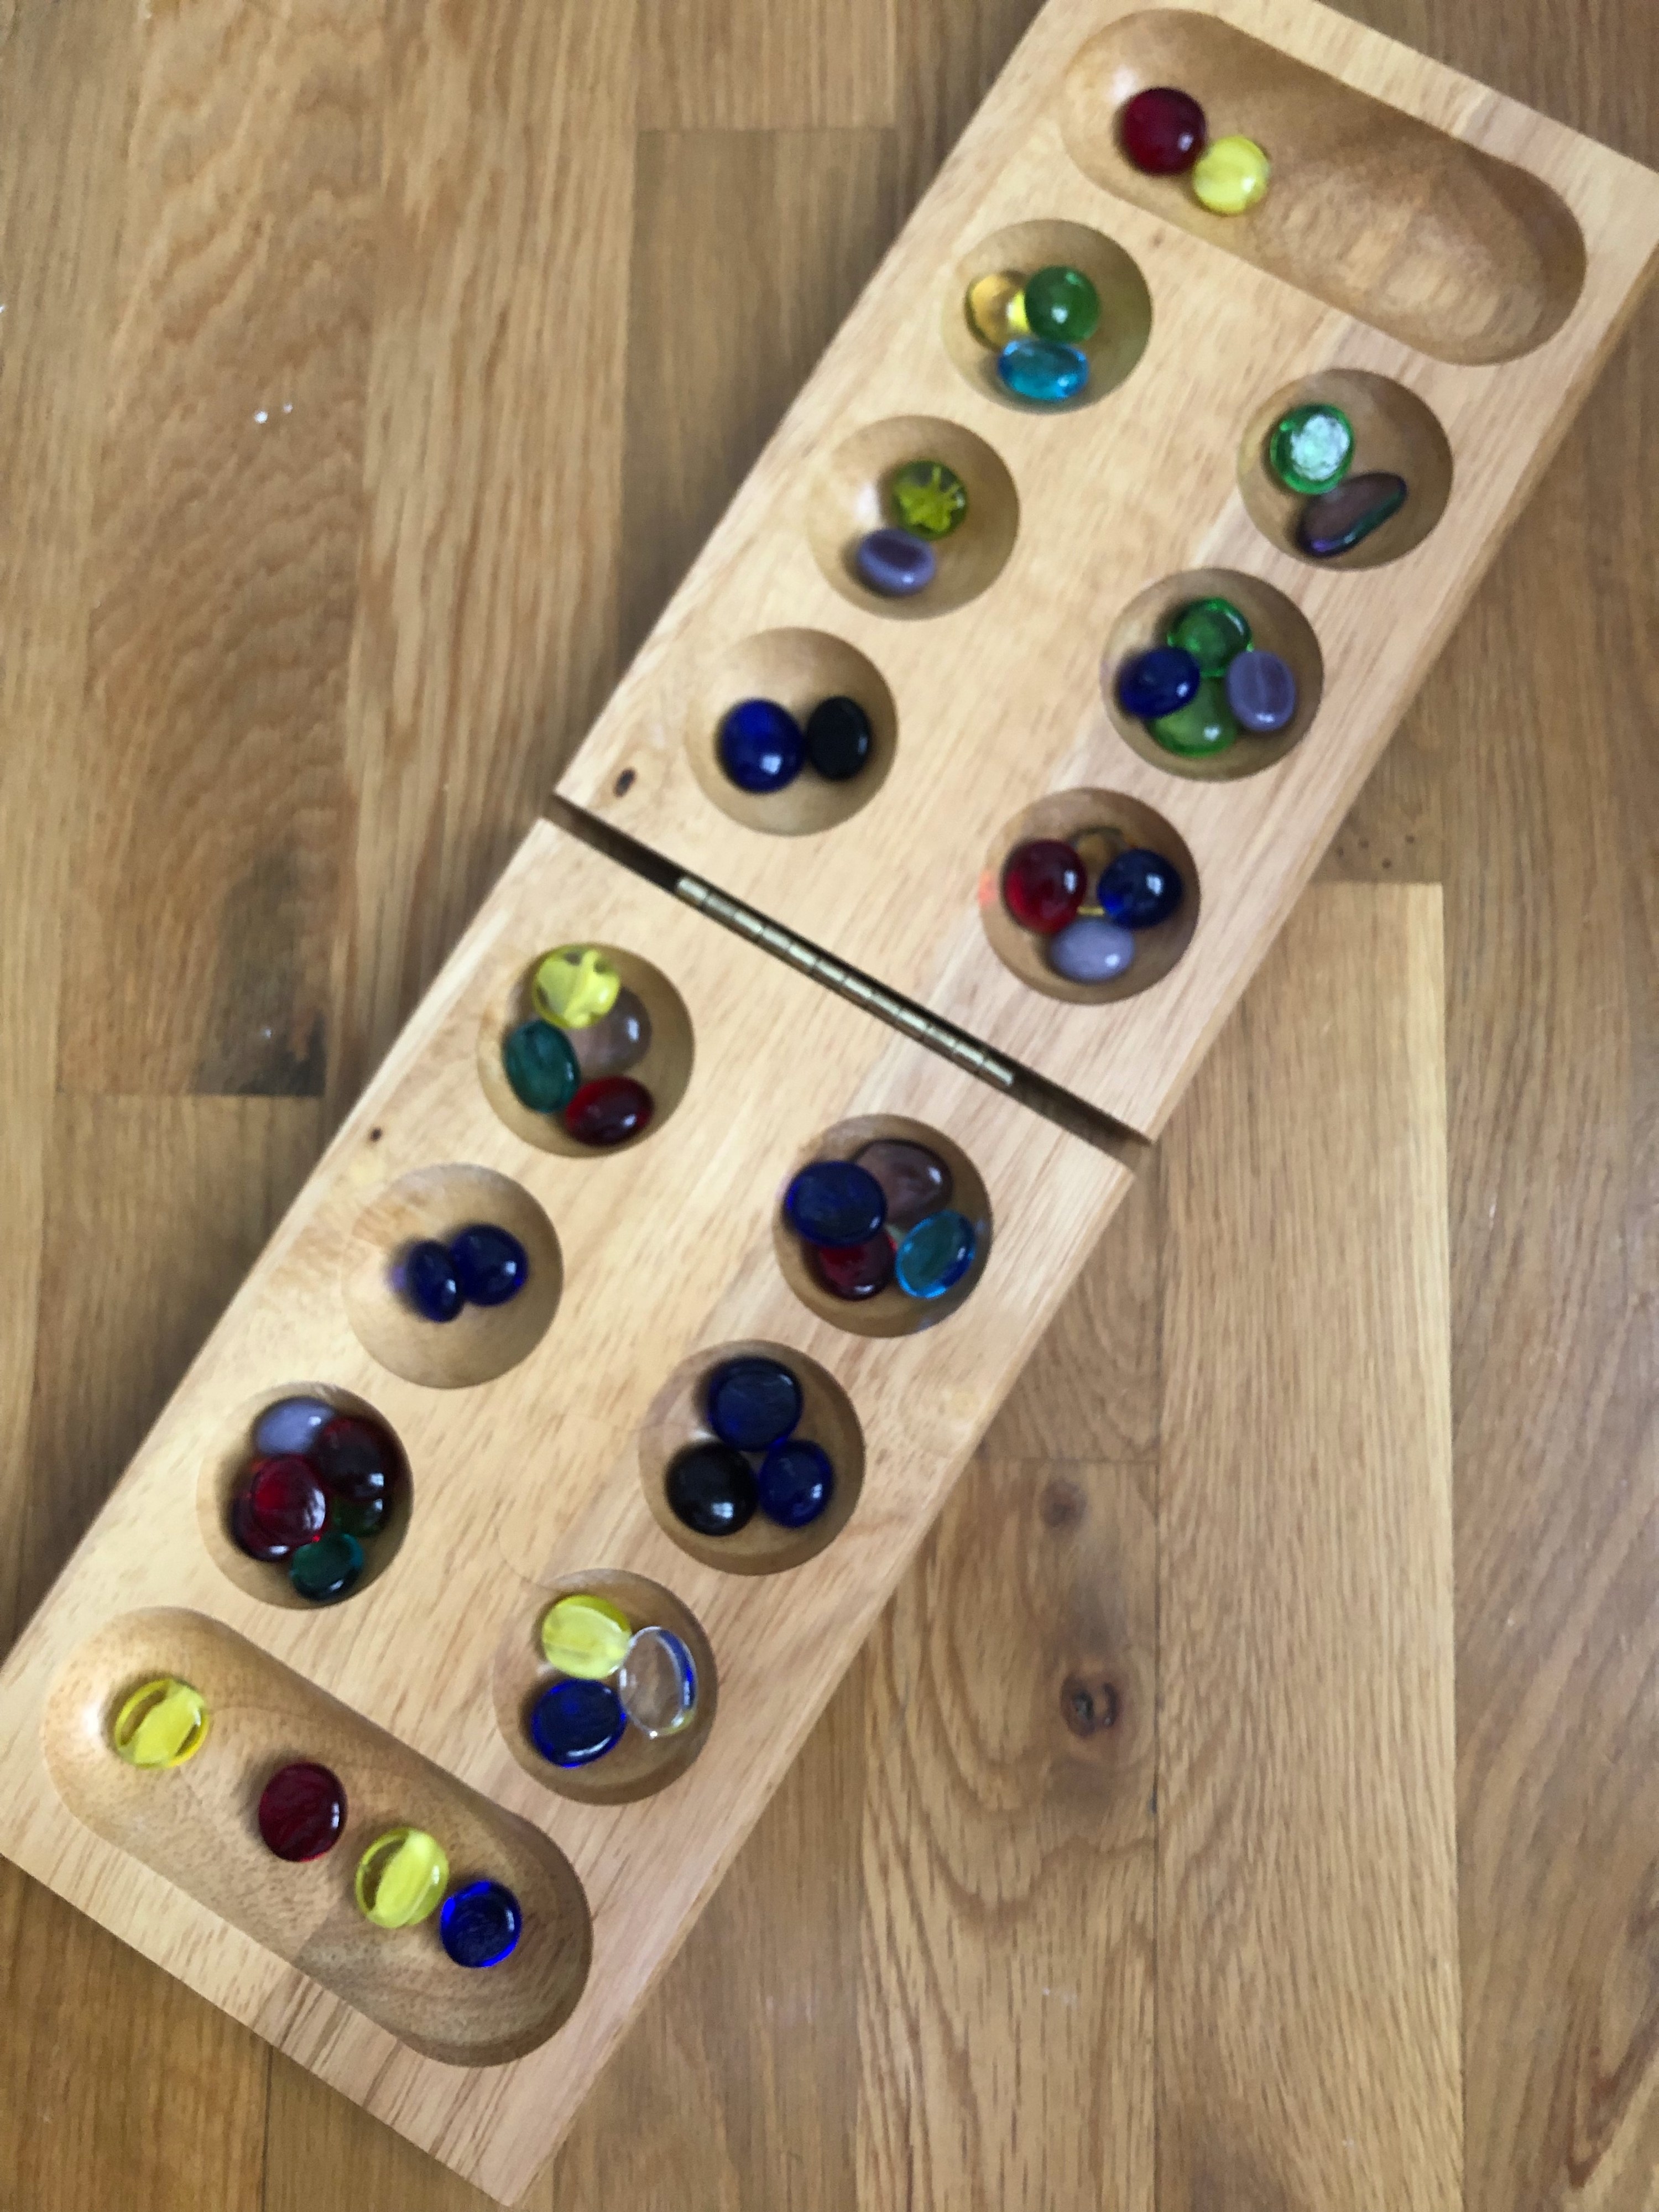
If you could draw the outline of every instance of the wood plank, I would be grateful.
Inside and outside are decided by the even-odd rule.
[[[894,0],[795,0],[785,8],[767,0],[639,0],[639,121],[641,131],[866,129],[893,122],[895,21],[906,13]],[[728,263],[728,280],[741,264]]]
[[[1454,1722],[1451,1481],[1441,927],[1434,891],[1332,886],[1302,907],[1170,1133],[1159,1545],[1158,2143],[1162,2202],[1372,2208],[1382,2203],[1453,2212],[1462,2200]]]

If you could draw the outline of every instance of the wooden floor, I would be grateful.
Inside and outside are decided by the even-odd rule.
[[[1026,0],[0,0],[0,1635],[20,1625],[577,742],[593,710],[1031,12]],[[1328,877],[1443,885],[1455,1480],[1456,1723],[1466,2200],[1478,2212],[1659,2206],[1659,301],[1650,302],[1571,434],[1326,866]],[[1315,2212],[1284,2179],[1199,2165],[1158,2131],[1173,2107],[1111,2108],[1074,2041],[930,2042],[931,2023],[1012,2002],[981,1960],[921,1991],[890,1990],[879,2048],[856,2016],[871,1867],[921,1866],[915,1836],[963,1927],[1006,1916],[1028,1863],[996,1794],[1022,1772],[944,1711],[920,1753],[888,1768],[908,1686],[948,1624],[1000,1602],[996,1558],[1026,1559],[1073,1486],[1100,1504],[1073,1575],[1123,1594],[1111,1653],[1156,1680],[1164,1368],[1222,1083],[1249,1079],[1237,1038],[1048,1342],[868,1656],[538,2196],[582,2212],[1150,2206],[1188,2212]],[[480,2202],[289,2065],[14,1874],[0,1868],[0,2203],[7,2212],[428,2212]],[[1350,0],[1350,11],[1650,163],[1659,163],[1659,48],[1650,0]],[[1054,1948],[1103,1957],[1091,1852],[1168,1849],[1125,1786],[1067,1808],[1038,1920]],[[712,2008],[757,1913],[774,1934],[764,1982]],[[917,2155],[938,2096],[979,2119],[930,2161]],[[845,2127],[860,2104],[891,2127],[879,2156]]]

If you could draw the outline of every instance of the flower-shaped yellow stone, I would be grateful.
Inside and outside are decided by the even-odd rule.
[[[392,1930],[415,1925],[428,1917],[440,1902],[449,1880],[447,1855],[434,1838],[421,1829],[405,1826],[385,1832],[367,1848],[358,1864],[354,1889],[360,1909],[374,1924]]]
[[[1243,213],[1263,200],[1268,187],[1271,165],[1262,148],[1247,137],[1237,135],[1219,138],[1210,143],[1190,172],[1193,191],[1202,205],[1212,212],[1230,216]]]
[[[627,1653],[632,1632],[631,1625],[617,1607],[597,1595],[580,1592],[556,1601],[543,1618],[540,1634],[543,1651],[548,1662],[564,1674],[583,1680],[603,1680],[616,1674]]]
[[[544,1019],[565,1030],[582,1030],[594,1025],[611,1011],[621,990],[621,980],[616,969],[598,948],[569,945],[548,952],[538,964],[532,981],[531,994],[535,1012]]]
[[[195,1687],[174,1677],[154,1679],[131,1692],[117,1711],[111,1730],[113,1748],[130,1765],[148,1770],[167,1770],[181,1765],[199,1750],[207,1735],[210,1717],[206,1701]]]

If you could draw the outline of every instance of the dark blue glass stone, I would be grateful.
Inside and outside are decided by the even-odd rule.
[[[775,1445],[765,1455],[757,1474],[760,1509],[768,1518],[789,1529],[808,1526],[827,1509],[834,1490],[834,1472],[831,1462],[821,1447],[808,1441],[798,1439]]]
[[[720,726],[717,746],[720,765],[728,780],[745,792],[765,794],[784,788],[799,774],[805,757],[804,736],[793,716],[775,702],[757,698],[741,702],[727,713]]]
[[[747,1524],[757,1507],[757,1485],[749,1461],[735,1448],[716,1441],[687,1446],[670,1464],[665,1488],[670,1508],[682,1524],[701,1536],[717,1538],[733,1534]]]
[[[462,1310],[465,1298],[448,1249],[434,1240],[424,1240],[411,1246],[404,1257],[401,1267],[401,1285],[408,1301],[424,1319],[437,1323],[452,1322]]]
[[[874,744],[870,717],[858,702],[849,697],[839,696],[823,699],[813,710],[806,722],[805,734],[807,759],[815,771],[826,780],[836,781],[850,780],[860,773],[868,762]]]
[[[937,571],[937,557],[932,545],[914,533],[894,527],[881,527],[865,535],[856,549],[855,563],[860,577],[870,589],[885,597],[908,597],[922,592],[933,580]]]
[[[724,1363],[708,1378],[706,1401],[708,1422],[721,1442],[741,1451],[763,1451],[791,1435],[801,1418],[803,1394],[796,1376],[782,1362],[753,1354]]]
[[[451,1960],[465,1968],[481,1969],[494,1966],[509,1956],[518,1943],[522,1928],[522,1911],[515,1896],[501,1884],[490,1880],[478,1880],[454,1891],[444,1900],[440,1915],[440,1938]]]
[[[592,1764],[614,1748],[624,1732],[627,1717],[617,1692],[604,1682],[570,1678],[556,1681],[538,1696],[531,1715],[531,1733],[537,1749],[550,1763],[568,1769]]]
[[[1178,647],[1161,646],[1129,658],[1120,669],[1116,687],[1117,701],[1127,714],[1139,720],[1152,721],[1175,713],[1197,697],[1202,678],[1199,663],[1194,655]]]
[[[997,358],[997,371],[1004,386],[1017,397],[1043,405],[1061,404],[1077,397],[1087,386],[1090,372],[1089,357],[1078,347],[1054,341],[1032,337],[1016,337],[1003,347]]]
[[[1165,858],[1146,848],[1132,848],[1118,854],[1101,874],[1097,894],[1103,913],[1111,921],[1131,930],[1148,929],[1169,919],[1181,905],[1185,889],[1179,872]]]
[[[827,1160],[813,1162],[800,1170],[790,1184],[784,1200],[786,1215],[797,1234],[811,1244],[842,1249],[864,1244],[876,1236],[885,1222],[885,1198],[879,1182],[869,1171],[850,1161]]]
[[[523,1289],[529,1278],[529,1257],[519,1240],[500,1226],[486,1223],[471,1225],[456,1236],[450,1247],[450,1259],[465,1299],[481,1307],[495,1307],[508,1302]]]

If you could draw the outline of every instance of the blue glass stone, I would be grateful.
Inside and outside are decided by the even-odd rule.
[[[424,1240],[412,1245],[404,1255],[399,1272],[402,1291],[415,1310],[428,1322],[442,1323],[453,1321],[460,1312],[465,1301],[459,1279],[447,1248],[434,1240]]]
[[[784,1201],[786,1216],[797,1234],[811,1244],[833,1248],[858,1246],[873,1239],[884,1224],[887,1203],[881,1186],[874,1176],[852,1161],[821,1160],[804,1167],[789,1185]]]
[[[828,1455],[817,1444],[805,1440],[796,1439],[775,1445],[764,1456],[757,1474],[760,1509],[766,1516],[784,1528],[796,1529],[811,1524],[827,1509],[834,1491],[834,1468]]]
[[[516,1098],[532,1112],[556,1114],[569,1102],[582,1079],[570,1033],[538,1017],[521,1023],[508,1034],[502,1045],[502,1067]]]
[[[1195,657],[1180,648],[1163,645],[1132,657],[1124,663],[1117,678],[1116,697],[1125,713],[1136,719],[1151,721],[1174,713],[1197,696],[1202,675]]]
[[[746,792],[765,794],[784,788],[799,774],[805,757],[804,738],[799,723],[783,707],[770,700],[757,698],[741,702],[727,713],[720,725],[716,744],[720,764],[729,781]]]
[[[763,1451],[792,1434],[802,1414],[803,1395],[799,1379],[782,1362],[753,1354],[726,1362],[713,1371],[707,1386],[707,1410],[710,1425],[722,1443],[743,1451]]]
[[[335,1417],[337,1409],[318,1397],[296,1396],[277,1401],[258,1417],[252,1430],[252,1446],[257,1455],[270,1457],[306,1454],[323,1427]]]
[[[869,715],[856,700],[840,695],[823,699],[810,714],[804,730],[807,757],[812,769],[825,780],[837,782],[852,780],[867,766],[875,740]]]
[[[569,1678],[553,1682],[537,1699],[531,1714],[531,1734],[538,1751],[550,1763],[566,1769],[590,1765],[613,1749],[625,1730],[626,1717],[617,1693],[605,1682]]]
[[[1152,927],[1170,918],[1180,908],[1185,890],[1179,872],[1165,858],[1146,848],[1130,848],[1117,855],[1100,876],[1097,896],[1106,919],[1132,931]]]
[[[1297,687],[1293,672],[1281,658],[1267,651],[1249,650],[1237,654],[1228,665],[1225,679],[1228,702],[1243,729],[1258,734],[1273,733],[1286,726],[1293,718],[1297,706]]]
[[[860,578],[870,589],[884,597],[909,597],[924,591],[937,574],[937,557],[931,544],[908,531],[884,526],[865,535],[856,549],[855,563]]]
[[[737,1533],[753,1517],[757,1499],[755,1476],[748,1458],[732,1447],[718,1442],[706,1441],[689,1445],[676,1455],[667,1472],[665,1493],[671,1510],[682,1524],[701,1536],[717,1538]]]
[[[453,1892],[444,1901],[440,1913],[440,1936],[445,1950],[453,1963],[468,1969],[483,1969],[496,1966],[510,1955],[519,1942],[523,1923],[521,1907],[511,1891],[493,1880],[477,1880]]]
[[[1092,984],[1115,979],[1128,969],[1134,958],[1135,939],[1129,930],[1103,916],[1080,918],[1048,941],[1046,949],[1049,963],[1056,973],[1073,981]]]
[[[1090,370],[1088,357],[1079,347],[1040,338],[1017,337],[1002,348],[997,360],[998,374],[1005,386],[1017,397],[1043,405],[1060,405],[1077,397],[1088,384]]]
[[[524,1288],[531,1273],[527,1253],[519,1240],[500,1226],[487,1223],[471,1225],[456,1236],[450,1247],[450,1257],[462,1294],[468,1302],[482,1307],[495,1307],[508,1302]]]
[[[947,1208],[924,1219],[906,1235],[896,1251],[895,1271],[899,1288],[917,1299],[932,1299],[944,1295],[964,1276],[973,1263],[977,1246],[974,1225],[958,1212]]]

